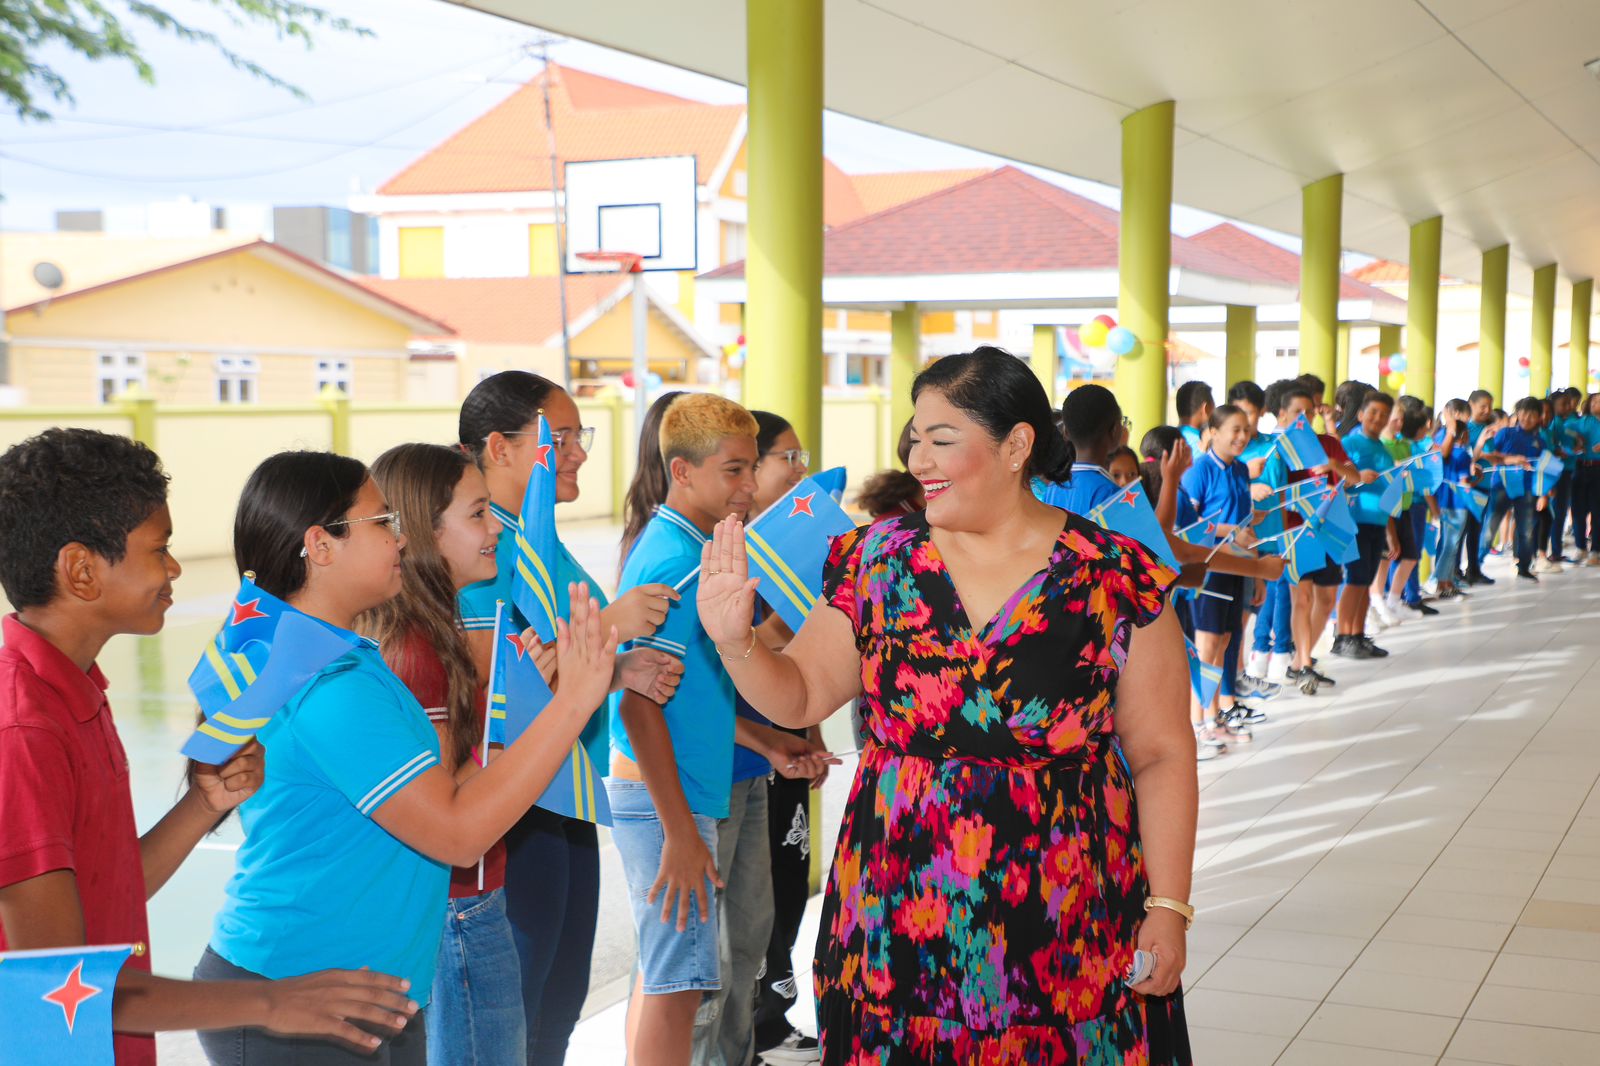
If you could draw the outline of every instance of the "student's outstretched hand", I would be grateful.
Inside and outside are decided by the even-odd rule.
[[[708,882],[719,889],[726,887],[716,869],[715,858],[700,836],[691,830],[680,836],[668,834],[664,844],[657,877],[647,893],[647,903],[652,904],[661,899],[660,919],[664,923],[674,923],[679,933],[686,930],[692,912],[702,924],[709,920],[711,907],[715,905],[715,895],[708,887]]]
[[[557,650],[555,644],[546,644],[540,641],[536,629],[530,626],[522,632],[521,639],[525,652],[532,656],[534,664],[547,684],[553,685],[557,674]]]
[[[288,1037],[331,1039],[365,1051],[378,1047],[380,1038],[352,1023],[359,1022],[388,1035],[404,1029],[418,1009],[418,1004],[408,998],[409,981],[369,971],[329,970],[300,977],[262,982],[266,1011],[262,1025],[273,1033]]]
[[[703,628],[715,643],[728,646],[729,654],[739,655],[752,638],[752,620],[757,580],[749,577],[743,523],[730,517],[718,522],[711,539],[703,548],[698,584],[697,601],[699,619]]]
[[[671,699],[683,677],[684,669],[682,662],[673,656],[653,648],[640,647],[618,656],[618,673],[622,687],[663,705]]]
[[[1191,465],[1192,455],[1187,441],[1181,435],[1161,457],[1160,466],[1163,482],[1170,481],[1176,483]]]
[[[264,779],[264,752],[259,742],[252,740],[221,766],[195,762],[191,778],[191,787],[208,810],[219,815],[232,811],[257,791]]]
[[[681,600],[681,595],[669,585],[657,583],[637,586],[621,596],[603,611],[604,624],[616,627],[621,643],[653,634],[666,620],[671,603]]]
[[[575,583],[569,586],[570,620],[557,620],[557,675],[560,681],[559,693],[576,707],[594,711],[609,694],[614,673],[618,632],[614,627],[602,638],[599,606],[590,598],[587,585]]]

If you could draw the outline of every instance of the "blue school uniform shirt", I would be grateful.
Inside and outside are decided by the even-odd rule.
[[[1496,433],[1487,450],[1502,455],[1518,455],[1527,457],[1531,462],[1538,459],[1543,449],[1543,445],[1538,435],[1513,425],[1505,428]]]
[[[1466,508],[1465,500],[1457,493],[1463,492],[1458,488],[1461,482],[1471,480],[1472,460],[1470,445],[1464,441],[1457,444],[1448,455],[1442,457],[1443,480],[1436,494],[1436,502],[1441,509],[1450,510]],[[1437,447],[1442,451],[1444,439],[1448,431],[1442,427],[1434,433],[1433,439]]]
[[[1360,470],[1386,471],[1395,465],[1395,461],[1382,439],[1370,437],[1358,427],[1350,432],[1342,441],[1351,462]],[[1382,481],[1368,485],[1351,488],[1351,503],[1353,514],[1358,524],[1373,525],[1387,525],[1391,516],[1377,505],[1387,485]]]
[[[1600,453],[1595,450],[1600,444],[1600,417],[1587,414],[1573,418],[1572,428],[1575,432],[1575,446],[1579,447],[1581,458],[1587,462],[1600,461]],[[1581,439],[1581,444],[1576,443]]]
[[[491,631],[494,627],[497,601],[504,601],[519,633],[530,625],[516,608],[513,595],[516,578],[516,536],[517,516],[491,502],[490,509],[503,527],[497,542],[496,556],[497,576],[493,579],[467,586],[458,593],[458,608],[464,628],[469,631]],[[570,619],[569,583],[582,583],[588,587],[591,598],[603,608],[609,604],[600,587],[564,546],[560,545],[560,556],[556,561],[554,576],[558,617]],[[579,737],[599,775],[608,774],[610,750],[608,716],[603,713],[595,713]]]
[[[1489,423],[1482,423],[1472,420],[1467,422],[1468,443],[1471,448],[1475,449],[1482,434],[1488,427]]]
[[[1122,491],[1104,468],[1090,463],[1073,463],[1070,479],[1066,487],[1068,492],[1068,511],[1085,517],[1102,504],[1118,495]]]
[[[360,645],[319,672],[257,735],[268,754],[265,780],[257,793],[238,808],[245,837],[210,941],[214,950],[232,964],[274,980],[331,968],[369,968],[411,980],[410,996],[425,1007],[431,990],[451,869],[410,848],[371,819],[383,804],[440,761],[440,741],[423,708],[384,662],[375,642],[362,638]]]
[[[1178,527],[1190,525],[1205,517],[1225,525],[1240,525],[1248,522],[1252,512],[1248,474],[1242,462],[1224,463],[1214,451],[1208,450],[1186,471],[1180,482]]]
[[[1185,425],[1180,428],[1180,433],[1188,444],[1193,452],[1200,453],[1202,434],[1201,428]]]
[[[1258,431],[1247,444],[1240,455],[1240,460],[1247,463],[1274,452],[1277,437],[1275,433]]]
[[[667,619],[652,636],[637,640],[630,646],[647,646],[669,653],[684,662],[684,674],[675,694],[663,708],[685,799],[693,813],[721,819],[728,816],[734,753],[734,686],[698,617],[694,588],[689,588],[679,601],[670,604]],[[699,567],[703,546],[710,538],[683,515],[665,504],[658,509],[631,550],[621,576],[619,593],[643,584],[660,583],[674,585]],[[612,749],[637,761],[620,714],[621,694],[611,697],[609,708]]]

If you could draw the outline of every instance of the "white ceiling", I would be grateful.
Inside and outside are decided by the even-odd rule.
[[[1357,252],[1405,261],[1411,221],[1444,215],[1444,272],[1477,279],[1480,249],[1511,243],[1513,289],[1531,290],[1531,267],[1555,261],[1566,279],[1600,276],[1600,84],[1582,66],[1600,55],[1600,0],[983,0],[826,0],[826,105],[833,110],[1081,177],[1121,185],[1119,121],[1132,111],[1169,98],[1177,101],[1175,195],[1181,203],[1292,233],[1300,231],[1300,187],[1335,172],[1346,173],[1344,245]],[[739,83],[746,81],[744,0],[606,0],[450,0],[569,35]]]

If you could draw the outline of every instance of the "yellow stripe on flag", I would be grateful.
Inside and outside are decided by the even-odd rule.
[[[520,554],[538,570],[538,575],[542,584],[535,584],[535,588],[546,592],[553,601],[555,597],[555,586],[539,555],[525,538],[519,529],[515,537]]]
[[[777,552],[756,532],[747,530],[747,538],[754,542],[786,576],[793,588],[803,599],[807,605],[804,609],[805,613],[809,613],[810,606],[814,605],[816,597],[812,595],[806,585],[792,570]]]
[[[553,598],[534,578],[527,565],[528,560],[526,556],[518,556],[517,567],[519,574],[528,585],[549,617],[553,621],[557,614]]]
[[[218,712],[213,715],[211,720],[234,729],[252,732],[262,729],[270,722],[270,717],[247,719],[236,718],[223,712]]]
[[[245,688],[255,683],[257,676],[247,657],[241,653],[233,653],[232,657],[245,681]]]
[[[581,744],[574,744],[573,748],[569,755],[574,791],[574,812],[577,817],[583,817],[584,806],[583,797],[583,775],[580,754],[581,750]]]
[[[757,545],[752,542],[748,547],[748,556],[774,584],[795,606],[803,616],[808,616],[812,605],[802,591],[797,592],[784,575]]]
[[[205,647],[205,658],[212,666],[214,671],[223,684],[230,697],[236,700],[242,695],[242,689],[216,646],[215,640],[207,643]]]
[[[214,727],[208,722],[201,722],[196,731],[230,745],[244,745],[250,741],[251,736],[241,736],[225,732]]]

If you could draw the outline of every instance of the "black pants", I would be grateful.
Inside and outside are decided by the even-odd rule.
[[[755,1016],[756,1047],[766,1049],[787,1035],[791,1027],[785,1015],[798,997],[792,965],[792,954],[808,898],[811,851],[809,812],[810,794],[809,782],[773,775],[769,784],[768,807],[774,905],[774,919],[765,968],[757,993]]]
[[[1469,512],[1467,516],[1462,541],[1464,547],[1465,575],[1470,578],[1482,577],[1482,573],[1478,550],[1481,534],[1481,522]]]
[[[322,1040],[278,1037],[255,1028],[202,1031],[196,1035],[211,1066],[427,1066],[424,1012],[419,1011],[401,1033],[385,1040],[376,1051],[359,1052],[342,1045]],[[202,981],[245,980],[264,980],[261,976],[233,965],[208,947],[194,970],[194,979]],[[354,1022],[359,1028],[370,1028],[363,1022]]]

